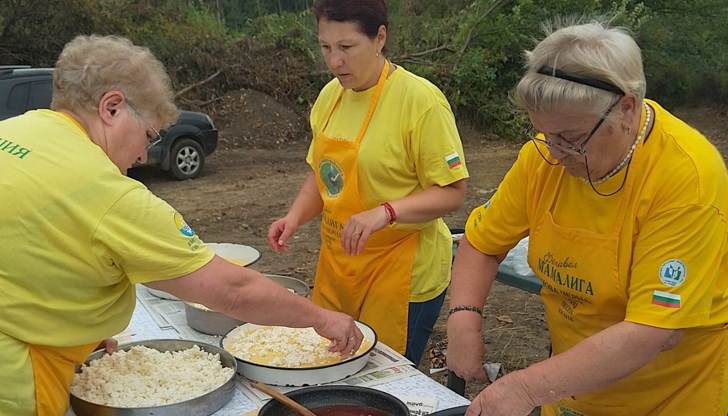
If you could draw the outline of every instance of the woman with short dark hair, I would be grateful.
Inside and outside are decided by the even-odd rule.
[[[464,198],[467,176],[462,147],[450,106],[441,91],[431,83],[390,62],[383,53],[388,34],[387,4],[382,0],[319,0],[314,5],[320,47],[327,66],[336,77],[324,87],[312,109],[310,119],[314,137],[306,159],[312,169],[286,216],[270,225],[268,242],[275,251],[285,250],[287,241],[301,225],[322,213],[321,235],[322,243],[315,280],[313,301],[327,308],[344,312],[372,326],[381,341],[397,350],[415,363],[419,362],[438,316],[450,278],[452,239],[448,228],[440,217],[459,208]]]

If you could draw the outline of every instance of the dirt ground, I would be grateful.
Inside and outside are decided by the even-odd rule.
[[[204,241],[240,243],[254,247],[262,253],[262,258],[252,267],[262,272],[292,276],[312,284],[320,241],[317,219],[303,226],[289,244],[292,250],[281,254],[273,252],[266,244],[267,229],[271,222],[285,214],[309,169],[304,160],[309,140],[306,118],[268,96],[251,90],[245,90],[228,94],[219,104],[212,115],[220,132],[219,148],[207,159],[203,174],[196,180],[178,182],[151,168],[134,169],[130,174],[143,182],[156,194],[166,200],[180,212]],[[525,367],[547,357],[549,345],[541,301],[538,296],[496,282],[486,306],[483,330],[486,342],[486,361],[503,364],[503,371],[508,372]],[[471,176],[465,201],[461,208],[444,219],[451,228],[461,228],[470,210],[489,198],[516,157],[518,146],[488,139],[473,129],[460,125],[467,165]],[[727,109],[701,108],[687,108],[674,112],[708,135],[721,150],[724,157],[728,154]],[[430,343],[436,353],[446,337],[444,313],[438,321]],[[473,382],[467,384],[466,395],[470,400],[486,385]],[[426,373],[437,359],[430,359],[427,353],[418,367]],[[446,371],[431,376],[446,385]]]

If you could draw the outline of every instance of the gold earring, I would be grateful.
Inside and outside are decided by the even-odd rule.
[[[378,51],[377,50],[376,57],[379,57],[380,56],[380,52]]]

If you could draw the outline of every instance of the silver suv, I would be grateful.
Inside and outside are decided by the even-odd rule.
[[[167,171],[178,180],[197,178],[203,170],[205,159],[217,148],[218,132],[209,116],[203,113],[183,110],[174,124],[161,131],[162,141],[149,149],[146,166],[157,166],[162,170]],[[34,68],[22,66],[0,66],[0,120],[22,114],[29,110],[51,107],[53,68]]]

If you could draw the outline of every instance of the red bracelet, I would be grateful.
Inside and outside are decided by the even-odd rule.
[[[391,204],[388,202],[384,202],[382,205],[385,209],[388,219],[389,224],[393,224],[396,220],[397,216],[395,211]]]

